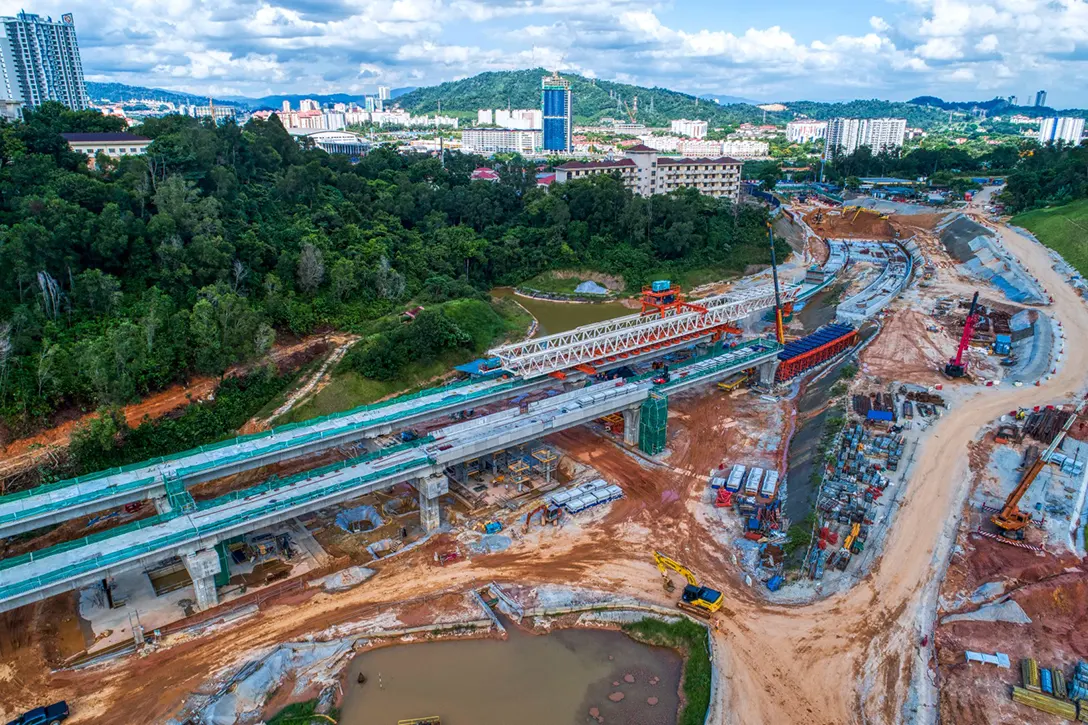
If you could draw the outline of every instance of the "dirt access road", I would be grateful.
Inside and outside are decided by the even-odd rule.
[[[97,415],[96,411],[72,419],[27,438],[16,439],[5,446],[0,445],[0,484],[46,462],[57,463],[57,457],[66,450],[72,434],[78,427]],[[193,403],[205,400],[217,390],[220,380],[214,377],[201,376],[193,379],[186,385],[176,384],[132,404],[122,407],[122,411],[129,426],[138,426],[145,418],[156,419],[170,414]],[[244,374],[259,365],[270,364],[285,365],[295,358],[309,354],[314,349],[331,345],[343,345],[354,339],[341,335],[314,335],[289,344],[276,346],[258,362],[235,366],[228,370],[224,378]]]
[[[725,722],[749,724],[787,722],[819,723],[935,721],[936,711],[925,705],[916,713],[905,707],[926,614],[924,607],[933,605],[925,589],[939,575],[954,537],[954,525],[969,485],[967,446],[989,422],[1019,405],[1028,406],[1075,395],[1086,383],[1082,361],[1088,353],[1088,308],[1052,269],[1047,250],[999,226],[1005,244],[1055,297],[1050,311],[1065,327],[1068,360],[1053,379],[1039,387],[984,389],[946,415],[922,449],[902,507],[881,556],[870,575],[851,591],[805,607],[778,607],[740,602],[723,624],[718,643],[729,662],[723,664],[728,691]],[[923,693],[922,703],[934,702]]]

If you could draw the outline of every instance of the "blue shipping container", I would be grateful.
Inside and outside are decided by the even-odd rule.
[[[671,286],[671,282],[668,280],[658,280],[652,282],[651,288],[653,292],[664,292],[669,290]]]

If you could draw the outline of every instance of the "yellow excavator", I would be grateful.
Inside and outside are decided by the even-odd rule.
[[[678,608],[704,618],[708,618],[720,609],[724,598],[721,592],[706,587],[700,586],[696,577],[689,569],[673,559],[659,552],[654,551],[654,560],[663,576],[665,589],[671,592],[675,588],[667,571],[672,570],[682,575],[687,583],[677,604]]]

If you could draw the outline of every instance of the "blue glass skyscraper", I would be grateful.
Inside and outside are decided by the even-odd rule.
[[[555,74],[544,77],[542,83],[543,150],[568,153],[572,150],[573,111],[572,106],[572,95],[569,81]]]

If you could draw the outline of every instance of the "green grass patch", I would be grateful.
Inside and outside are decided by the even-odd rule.
[[[683,679],[684,706],[678,720],[678,725],[702,725],[705,721],[710,703],[711,681],[712,676],[707,629],[684,617],[675,623],[668,623],[655,619],[645,618],[640,621],[624,625],[623,631],[638,641],[653,645],[670,647],[680,652],[685,660]]]
[[[329,384],[272,423],[276,425],[298,422],[347,410],[358,406],[372,403],[392,395],[413,393],[433,385],[435,379],[450,371],[453,366],[467,362],[482,354],[491,345],[503,339],[521,339],[533,318],[511,299],[498,299],[489,304],[495,314],[490,314],[489,305],[477,300],[458,300],[434,306],[448,316],[471,338],[473,349],[451,351],[428,363],[414,363],[407,365],[394,380],[379,380],[366,377],[342,363],[332,374]],[[356,345],[364,345],[366,341],[359,341]]]
[[[409,365],[398,380],[382,381],[366,378],[352,370],[338,370],[334,372],[328,385],[299,405],[293,408],[273,423],[277,425],[298,422],[347,410],[362,405],[370,404],[393,394],[409,394],[430,386],[430,381],[448,371],[453,365],[465,362],[468,358],[452,360],[439,360],[426,365]]]
[[[611,290],[615,293],[622,293],[624,289],[613,289],[613,282],[606,283],[600,280],[613,280],[622,284],[621,280],[589,271],[563,270],[552,270],[537,275],[518,285],[521,290],[533,290],[550,294],[580,297],[582,293],[576,293],[576,287],[584,281],[594,281],[598,284]],[[585,294],[588,299],[604,298],[605,295]]]
[[[512,297],[497,297],[492,299],[492,305],[503,320],[505,325],[505,340],[521,340],[533,322],[533,316]]]
[[[328,725],[339,720],[339,712],[335,707],[328,713],[328,717],[315,714],[317,698],[304,702],[289,704],[268,721],[267,725]]]
[[[1065,205],[1031,211],[1013,217],[1012,223],[1027,229],[1046,246],[1055,250],[1082,275],[1088,276],[1088,199],[1073,202]]]
[[[709,283],[729,280],[738,276],[736,270],[723,267],[698,267],[673,273],[672,281],[680,284],[685,291]]]

